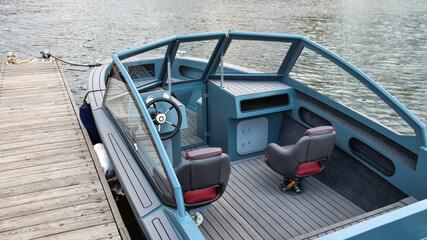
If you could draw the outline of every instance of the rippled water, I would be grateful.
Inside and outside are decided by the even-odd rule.
[[[69,61],[81,63],[93,63],[97,58],[106,59],[114,53],[173,35],[230,30],[264,32],[303,35],[333,51],[363,71],[379,83],[424,122],[427,122],[427,106],[426,102],[427,88],[427,3],[423,0],[304,0],[258,1],[254,0],[202,1],[162,0],[158,1],[136,0],[123,0],[119,1],[105,0],[70,0],[1,0],[0,5],[0,56],[10,51],[14,52],[21,58],[38,57],[40,50],[48,49],[54,55]],[[62,65],[77,102],[81,104],[86,88],[86,81],[90,71],[85,68]]]

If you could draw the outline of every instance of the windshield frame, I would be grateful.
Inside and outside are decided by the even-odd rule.
[[[237,74],[224,74],[224,78],[228,80],[240,79],[264,81],[265,80],[273,80],[284,81],[289,75],[303,48],[308,48],[327,59],[351,75],[366,86],[388,105],[414,129],[416,135],[414,139],[423,146],[427,146],[427,137],[426,128],[424,124],[399,102],[373,80],[346,61],[328,50],[304,37],[300,36],[272,34],[236,32],[230,32],[226,35],[225,33],[209,33],[172,37],[112,55],[112,58],[119,71],[123,76],[130,89],[130,92],[136,100],[135,104],[141,112],[154,139],[156,147],[159,152],[164,165],[166,172],[170,179],[174,190],[177,207],[180,216],[185,216],[185,207],[180,184],[176,176],[159,136],[152,122],[149,114],[140,96],[140,91],[157,86],[166,86],[167,77],[167,63],[169,60],[172,64],[180,42],[201,41],[201,40],[218,39],[218,42],[211,56],[201,79],[205,84],[210,79],[218,79],[222,76],[214,73],[220,63],[221,55],[225,54],[228,47],[231,43],[233,39],[238,40],[278,41],[292,43],[277,73]],[[143,86],[137,89],[122,62],[123,60],[141,53],[164,46],[168,46],[163,61],[158,79],[151,83]],[[381,131],[382,134],[388,136],[391,134]],[[350,116],[356,115],[351,112]],[[374,121],[371,125],[375,125]]]

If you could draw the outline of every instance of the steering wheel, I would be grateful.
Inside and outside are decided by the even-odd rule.
[[[180,110],[177,104],[171,100],[166,98],[155,98],[147,103],[146,105],[147,109],[154,107],[154,111],[150,114],[153,122],[157,127],[161,140],[165,140],[173,137],[179,130],[181,126],[182,122],[182,115]],[[167,113],[168,113],[174,109],[177,113],[178,119],[176,123],[169,122],[166,117]],[[160,135],[161,129],[161,125],[164,125],[162,124],[167,124],[172,126],[175,129],[173,131],[167,134],[164,134]],[[171,105],[165,112],[160,112],[157,107],[156,103],[158,103],[159,102],[163,102],[168,104]]]

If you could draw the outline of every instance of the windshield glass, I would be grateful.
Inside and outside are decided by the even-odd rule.
[[[162,65],[167,48],[167,46],[161,46],[163,47],[156,48],[150,51],[138,54],[122,61],[123,66],[124,65],[136,88],[143,86],[158,80],[160,70],[160,66]]]
[[[317,91],[337,102],[383,125],[392,131],[402,135],[415,135],[414,129],[406,122],[389,106],[367,87],[354,77],[327,59],[309,49],[304,48],[292,70],[289,75],[292,78]],[[357,97],[351,92],[358,92]]]
[[[164,204],[169,205],[175,204],[173,189],[171,182],[167,175],[154,141],[153,137],[143,116],[135,103],[136,101],[130,93],[129,86],[113,65],[108,81],[104,101],[104,106],[109,114],[113,117],[116,126],[127,143],[135,158]]]
[[[233,39],[231,42],[224,55],[224,74],[243,73],[270,73],[274,74],[278,72],[281,65],[288,51],[291,44],[290,42],[270,41],[247,40]],[[215,72],[220,73],[220,65]],[[235,68],[233,69],[228,68],[227,66]]]
[[[173,82],[180,81],[196,80],[201,78],[206,68],[208,62],[216,47],[218,43],[218,39],[213,39],[209,40],[204,40],[184,42],[179,43],[179,46],[174,60],[172,65],[172,69],[171,73]]]

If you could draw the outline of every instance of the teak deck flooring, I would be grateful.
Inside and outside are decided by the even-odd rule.
[[[104,239],[121,239],[119,232],[124,230],[116,225],[116,215],[111,212],[117,209],[109,203],[95,165],[89,148],[76,115],[78,113],[64,77],[56,61],[46,62],[37,61],[18,65],[0,63],[0,208],[0,239]]]
[[[264,162],[264,156],[231,163],[231,173],[226,191],[220,199],[212,204],[212,208],[201,212],[204,217],[204,222],[198,227],[206,239],[291,239],[295,238],[302,239],[308,239],[320,235],[324,232],[341,228],[341,223],[349,225],[362,219],[369,218],[371,214],[368,214],[349,200],[312,177],[303,180],[304,193],[297,195],[285,194],[279,191],[279,185],[282,177],[270,169]],[[376,211],[376,215],[404,205],[399,204]],[[185,153],[198,148],[182,150],[182,158],[185,159]]]
[[[196,113],[193,111],[187,108],[186,111],[187,120],[188,128],[183,130],[181,130],[181,146],[189,145],[204,142],[201,138],[197,136],[197,124]]]
[[[351,202],[312,177],[306,178],[303,183],[306,192],[295,196],[285,194],[279,191],[278,186],[282,180],[280,176],[272,171],[264,162],[264,157],[235,163],[231,165],[231,173],[227,189],[222,198],[213,204],[212,208],[203,212],[205,220],[199,228],[207,239],[290,239],[362,214],[364,211]]]

